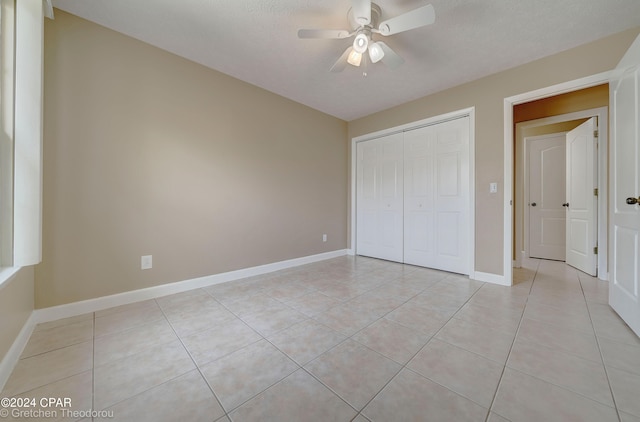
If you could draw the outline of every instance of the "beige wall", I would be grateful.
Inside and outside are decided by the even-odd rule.
[[[346,248],[347,173],[347,123],[66,13],[56,10],[56,20],[46,20],[45,37],[44,220],[43,261],[35,270],[37,308],[45,307]],[[140,271],[140,256],[153,254],[153,270]],[[326,232],[329,242],[321,242]]]
[[[503,149],[504,139],[503,104],[504,98],[588,76],[613,69],[640,31],[639,27],[591,43],[456,87],[356,120],[349,123],[349,139],[354,137],[473,106],[476,110],[475,164],[476,168],[476,245],[476,271],[503,275],[503,189],[497,194],[489,194],[489,182],[498,182],[500,189],[503,185]]]
[[[13,344],[34,309],[34,272],[33,267],[24,267],[18,271],[15,275],[0,286],[0,360],[3,359]]]

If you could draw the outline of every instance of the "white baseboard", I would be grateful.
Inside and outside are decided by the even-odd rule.
[[[505,279],[504,275],[499,275],[491,273],[487,273],[475,271],[473,274],[472,279],[479,281],[491,283],[506,286],[512,286]]]
[[[164,296],[204,287],[268,273],[334,258],[346,255],[348,250],[344,249],[272,263],[203,277],[170,283],[151,287],[77,302],[35,310],[34,315],[35,323],[47,322],[97,311],[113,307]]]
[[[37,324],[97,311],[113,307],[164,296],[204,287],[268,273],[347,255],[347,249],[317,254],[243,269],[146,288],[52,307],[34,310],[25,323],[9,350],[0,362],[0,390],[1,392],[19,359],[34,329]]]
[[[21,355],[36,325],[34,312],[33,311],[27,320],[10,348],[0,362],[0,391],[2,391]]]

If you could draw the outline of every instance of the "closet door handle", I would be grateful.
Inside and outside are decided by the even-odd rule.
[[[562,206],[565,207],[569,207],[569,203],[563,203]]]
[[[626,199],[626,204],[630,205],[634,205],[640,203],[640,198],[630,197]]]
[[[535,202],[531,203],[532,208],[533,207],[536,207],[538,205],[536,204],[538,203]]]

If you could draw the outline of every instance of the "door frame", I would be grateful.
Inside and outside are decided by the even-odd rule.
[[[530,170],[529,163],[528,146],[532,142],[553,137],[566,136],[566,132],[556,132],[543,135],[531,136],[523,137],[520,145],[520,135],[516,140],[516,169],[522,169],[516,173],[516,186],[518,186],[518,178],[522,175],[522,189],[516,188],[516,205],[515,209],[516,215],[516,265],[518,268],[518,258],[522,257],[522,259],[530,257],[530,208],[528,204],[531,202],[529,189],[530,181],[529,176]],[[517,244],[521,244],[521,254],[517,253],[518,249]],[[521,158],[518,153],[518,145],[522,151]],[[518,205],[522,205],[521,212],[519,212]],[[522,200],[518,200],[518,195],[522,195]]]
[[[350,153],[351,155],[351,181],[350,185],[351,191],[350,195],[351,199],[350,222],[350,248],[348,253],[352,255],[357,255],[356,244],[357,205],[356,196],[357,156],[356,151],[356,147],[358,143],[378,138],[392,134],[406,131],[436,124],[465,117],[469,117],[469,125],[470,127],[469,138],[469,230],[468,236],[470,246],[469,251],[469,277],[477,280],[486,281],[491,280],[482,280],[476,277],[483,275],[475,272],[475,107],[471,107],[462,109],[393,127],[370,133],[358,136],[351,139]]]
[[[602,280],[608,280],[608,229],[607,225],[608,205],[608,137],[609,132],[608,123],[608,106],[591,109],[522,122],[516,124],[515,152],[516,156],[515,195],[515,231],[515,249],[516,253],[513,266],[517,268],[521,266],[522,259],[526,257],[525,248],[528,233],[525,225],[527,221],[528,207],[526,207],[525,196],[526,185],[524,177],[525,161],[525,150],[523,133],[525,129],[569,121],[594,117],[598,118],[597,166],[598,190],[597,225],[598,256],[597,260],[598,278]],[[519,212],[518,206],[522,207],[525,213]]]
[[[504,124],[504,188],[504,208],[503,271],[504,284],[513,285],[514,243],[514,170],[514,137],[513,106],[525,103],[607,83],[614,72],[612,70],[566,82],[504,98],[503,102]],[[602,179],[606,179],[608,175],[608,163],[602,168],[599,157],[598,167],[605,170],[599,174],[598,188],[601,189]],[[604,280],[608,280],[608,271],[600,271],[599,277]],[[608,206],[608,199],[599,201],[599,213],[603,202]],[[608,123],[608,115],[599,123]],[[608,135],[608,130],[601,132]],[[606,210],[600,215],[607,215]],[[601,198],[606,197],[601,194]],[[607,192],[601,190],[598,192]]]

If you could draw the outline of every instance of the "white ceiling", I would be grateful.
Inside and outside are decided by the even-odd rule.
[[[380,63],[369,65],[368,76],[363,78],[361,69],[349,66],[341,74],[327,71],[353,40],[303,40],[296,37],[299,28],[349,29],[347,13],[351,3],[347,0],[53,0],[55,7],[143,41],[316,109],[348,121],[473,80],[640,25],[640,0],[374,0],[382,9],[382,20],[430,3],[434,5],[436,16],[435,24],[385,38],[385,42],[407,61],[393,72]]]

